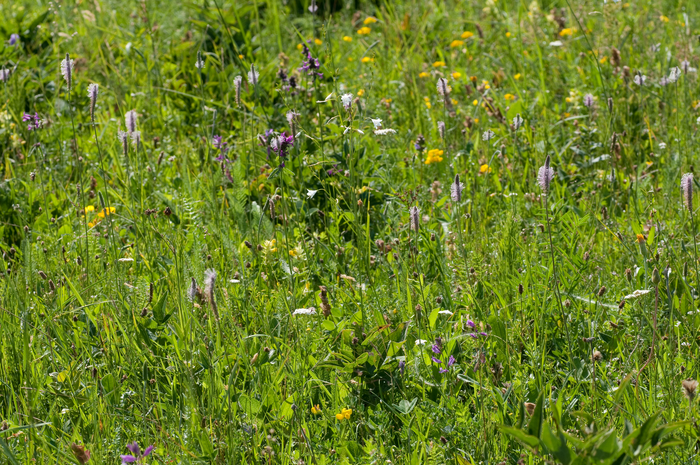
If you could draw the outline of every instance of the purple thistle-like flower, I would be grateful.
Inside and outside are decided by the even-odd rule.
[[[288,135],[286,131],[274,136],[270,140],[270,145],[273,151],[277,153],[280,158],[284,158],[287,156],[289,148],[294,144],[294,135]]]
[[[681,186],[683,201],[688,210],[692,213],[693,209],[693,173],[687,173],[682,176],[681,182]]]
[[[550,166],[550,156],[548,155],[543,166],[539,168],[538,177],[538,182],[543,193],[547,196],[554,174],[554,170]]]
[[[134,442],[126,446],[133,455],[120,455],[121,461],[122,459],[122,464],[127,463],[139,463],[143,462],[148,455],[150,455],[155,446],[152,445],[146,448],[142,454],[139,447],[138,443]]]
[[[451,186],[450,190],[451,192],[451,198],[453,202],[460,202],[462,198],[462,193],[464,185],[459,181],[459,175],[456,175],[454,182]]]
[[[441,350],[439,346],[436,344],[435,343],[432,347],[432,350],[436,355],[440,355],[441,354]]]

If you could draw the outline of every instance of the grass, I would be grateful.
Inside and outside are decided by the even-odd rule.
[[[2,72],[0,219],[0,452],[3,463],[120,463],[126,453],[148,463],[212,464],[449,463],[698,463],[697,398],[700,280],[697,251],[696,181],[681,175],[694,172],[698,142],[698,3],[686,1],[595,2],[580,0],[417,2],[208,1],[199,3],[96,0],[92,2],[6,2],[1,4]],[[74,60],[70,85],[59,70],[66,53]],[[544,187],[537,177],[547,158],[554,172]],[[99,85],[92,119],[88,84]],[[129,128],[125,118],[132,109],[136,128]]]

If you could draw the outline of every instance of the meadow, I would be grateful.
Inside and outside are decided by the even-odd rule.
[[[699,463],[698,382],[700,274],[695,166],[700,122],[700,3],[687,0],[463,0],[459,1],[217,0],[159,2],[152,0],[0,1],[0,175],[0,462],[11,464],[565,464]]]

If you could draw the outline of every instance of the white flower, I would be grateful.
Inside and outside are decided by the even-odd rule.
[[[447,315],[453,315],[453,312],[452,312],[448,310],[442,310],[438,312],[438,314]]]
[[[74,60],[67,57],[61,61],[60,67],[61,73],[66,81],[66,82],[70,91],[72,80],[72,72],[74,68]]]
[[[396,134],[396,130],[388,128],[386,129],[377,129],[374,131],[375,135],[381,135]]]
[[[344,109],[345,107],[345,110],[349,111],[352,105],[353,98],[353,94],[349,93],[348,93],[341,95],[341,99]]]
[[[376,129],[377,129],[381,128],[382,124],[382,120],[379,118],[375,119],[371,119],[372,122],[375,128]]]
[[[131,133],[131,138],[133,143],[137,150],[139,146],[141,139],[141,132],[139,131],[135,131]]]
[[[484,141],[488,141],[495,137],[495,133],[489,129],[482,134],[482,140]]]
[[[516,115],[513,120],[513,126],[515,130],[518,130],[522,125],[524,121],[520,114],[516,114]]]
[[[673,83],[675,83],[680,77],[682,73],[680,69],[681,68],[675,67],[671,69],[668,79],[668,82]]]
[[[696,123],[700,125],[700,117],[698,117],[696,121]]]
[[[438,79],[436,87],[439,94],[444,97],[447,97],[450,93],[452,89],[451,88],[447,83],[446,79],[442,77]]]
[[[200,58],[197,59],[195,63],[196,68],[200,69],[200,70],[204,68],[205,64],[205,62]]]
[[[647,77],[648,76],[643,75],[640,73],[638,73],[634,78],[634,83],[641,86],[645,85],[645,84]]]
[[[651,292],[650,290],[635,290],[632,294],[628,295],[623,298],[624,300],[628,300],[640,297],[647,294]]]
[[[0,81],[6,82],[9,79],[10,75],[10,70],[9,70],[5,68],[1,68],[0,71]]]
[[[660,43],[655,43],[657,44],[653,44],[650,48],[653,53],[660,51],[661,45]]]
[[[253,86],[257,85],[259,77],[259,72],[255,69],[254,64],[251,64],[251,69],[248,73],[248,82]]]
[[[307,189],[307,197],[309,198],[313,198],[318,191],[319,190],[313,190]]]
[[[117,260],[120,262],[132,262],[135,260],[132,258],[121,258]]]
[[[415,342],[415,345],[424,345],[429,341],[421,339],[417,339]]]
[[[660,150],[661,149],[662,150],[666,148],[666,143],[662,142],[661,141],[658,145]]]
[[[136,123],[137,115],[136,111],[133,110],[129,110],[125,115],[125,120],[126,128],[128,133],[133,133],[136,129]]]
[[[558,40],[556,41],[550,42],[549,46],[554,47],[560,47],[564,44],[560,41]]]
[[[293,313],[293,315],[315,315],[317,310],[313,307],[308,307],[310,308],[302,308],[296,309]]]

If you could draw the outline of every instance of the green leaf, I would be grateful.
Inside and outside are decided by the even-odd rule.
[[[564,465],[568,465],[571,461],[571,453],[566,442],[566,438],[559,432],[555,435],[550,426],[546,422],[542,428],[541,442],[545,447],[558,461]]]
[[[166,315],[165,311],[165,307],[167,300],[168,295],[168,291],[166,291],[153,308],[153,315],[156,322],[160,325],[164,324],[169,319],[171,315]]]
[[[509,435],[513,437],[522,443],[533,448],[537,448],[539,446],[540,442],[537,437],[528,434],[520,429],[504,425],[499,426],[499,427],[503,433]]]

